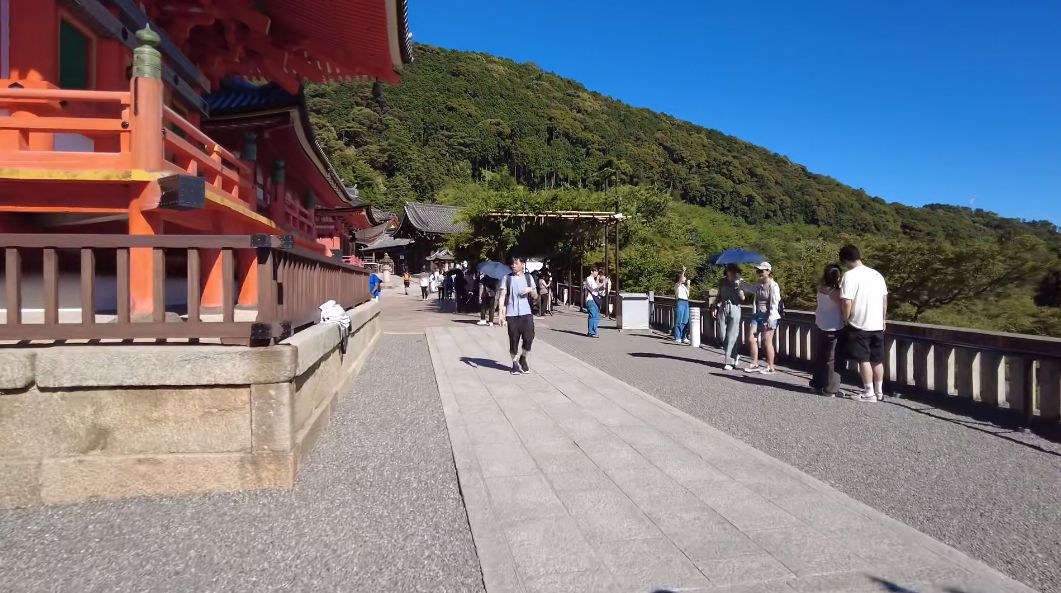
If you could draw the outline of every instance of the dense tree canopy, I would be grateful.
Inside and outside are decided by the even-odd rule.
[[[419,45],[401,84],[390,88],[362,81],[308,87],[307,98],[318,140],[346,181],[358,184],[365,201],[396,212],[409,200],[466,205],[469,219],[491,207],[532,212],[553,209],[612,209],[619,203],[629,222],[622,224],[623,285],[633,289],[667,291],[674,272],[687,264],[699,288],[710,286],[719,271],[706,263],[707,255],[729,246],[749,247],[765,253],[774,263],[789,306],[812,307],[817,276],[845,241],[858,241],[871,264],[881,268],[893,285],[894,315],[906,319],[1036,333],[1061,333],[1061,310],[1035,304],[1056,304],[1056,279],[1043,278],[1061,257],[1061,236],[1054,224],[1006,219],[986,211],[942,205],[915,208],[888,202],[806,169],[783,156],[725,134],[644,109],[633,108],[536,67],[490,56]],[[474,234],[453,238],[452,246],[471,256],[493,257],[513,246],[555,256],[583,252],[589,261],[601,259],[600,236],[558,224],[528,233],[525,224],[477,220]]]

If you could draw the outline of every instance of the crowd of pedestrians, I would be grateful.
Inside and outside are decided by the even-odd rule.
[[[862,388],[849,396],[860,401],[880,401],[884,399],[883,383],[884,333],[887,310],[887,285],[882,275],[862,262],[859,248],[847,244],[839,252],[839,262],[827,265],[818,284],[811,386],[819,395],[830,396],[845,395],[841,389],[840,373],[851,360],[857,364]],[[773,265],[765,261],[755,266],[757,281],[751,284],[743,279],[741,268],[734,264],[727,265],[717,286],[716,297],[710,310],[722,352],[725,371],[738,369],[741,357],[738,351],[742,327],[742,305],[751,304],[746,343],[749,358],[744,373],[775,374],[775,333],[784,313],[781,287],[774,277]],[[674,287],[675,303],[672,336],[676,344],[690,344],[690,289],[685,268],[676,276]],[[587,301],[590,312],[590,336],[595,334],[594,316],[600,317]],[[592,274],[586,281],[587,294],[591,294]]]

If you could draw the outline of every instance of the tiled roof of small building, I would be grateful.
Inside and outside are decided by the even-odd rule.
[[[408,223],[413,227],[421,232],[433,234],[452,234],[464,231],[468,228],[465,223],[456,221],[456,215],[462,210],[458,207],[429,204],[406,203],[405,208],[405,218],[402,224]]]
[[[385,233],[388,227],[388,223],[384,221],[384,223],[363,229],[357,230],[354,233],[356,241],[360,243],[371,243]]]
[[[361,249],[362,252],[388,249],[405,246],[415,242],[411,239],[405,238],[395,238],[393,235],[385,233],[376,238],[373,242],[369,243]]]

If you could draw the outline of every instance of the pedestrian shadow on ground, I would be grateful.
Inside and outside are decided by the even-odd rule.
[[[586,332],[582,332],[574,330],[568,330],[562,329],[550,328],[550,330],[554,332],[565,333],[581,337],[588,337]],[[603,330],[606,328],[601,328],[599,329]]]
[[[644,352],[634,352],[629,354],[630,356],[638,358],[662,358],[685,362],[700,364],[706,366],[720,369],[724,368],[722,364],[715,362],[699,359],[664,354]]]
[[[472,318],[466,319],[456,319],[450,320],[455,323],[468,324],[477,324],[479,320]]]
[[[802,395],[813,395],[813,391],[808,387],[804,387],[800,385],[786,382],[773,380],[765,378],[760,373],[745,373],[742,371],[736,370],[731,373],[712,373],[712,375],[729,379],[738,382],[750,385],[774,387],[776,389]]]
[[[509,372],[512,369],[495,360],[491,359],[468,357],[462,357],[460,361],[474,368],[487,368]]]

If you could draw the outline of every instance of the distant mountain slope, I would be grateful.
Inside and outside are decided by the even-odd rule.
[[[726,134],[645,109],[638,109],[586,89],[580,83],[545,72],[531,63],[520,64],[488,55],[417,45],[415,62],[409,66],[401,84],[390,88],[360,82],[313,86],[306,91],[319,139],[346,180],[359,183],[367,200],[392,208],[407,200],[430,200],[448,183],[480,179],[482,172],[507,168],[520,183],[534,189],[568,186],[604,189],[621,183],[658,187],[689,203],[716,208],[753,223],[808,223],[856,233],[945,238],[1001,238],[1018,231],[1034,233],[1061,251],[1061,236],[1050,222],[1024,223],[983,211],[947,206],[916,208],[892,204],[807,169],[775,153]]]

